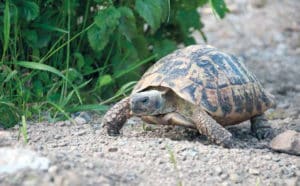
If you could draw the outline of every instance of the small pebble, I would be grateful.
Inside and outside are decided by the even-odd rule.
[[[214,169],[215,174],[217,175],[221,175],[223,171],[221,167],[220,166],[216,166]]]
[[[83,130],[81,131],[80,131],[74,134],[77,136],[82,136],[86,134],[88,132]]]
[[[62,136],[58,134],[53,137],[53,138],[57,140],[58,139],[62,138]]]
[[[68,126],[72,125],[71,124],[71,121],[67,120],[63,122]]]
[[[230,180],[231,180],[236,183],[240,183],[241,182],[241,178],[238,174],[234,173],[233,173],[229,175]]]
[[[221,179],[224,180],[227,178],[228,178],[228,174],[226,173],[222,173],[220,176]]]
[[[59,121],[55,123],[57,124],[56,125],[61,127],[66,126],[66,125],[65,121]]]
[[[117,152],[118,150],[118,148],[116,147],[111,147],[113,148],[110,148],[109,147],[108,152]]]
[[[79,116],[75,118],[74,121],[78,124],[85,124],[88,122],[82,117]]]
[[[85,122],[90,122],[92,119],[91,115],[89,113],[85,112],[82,112],[78,115],[81,117],[85,119],[87,121]]]
[[[257,169],[253,169],[251,168],[248,170],[250,174],[255,175],[259,175],[260,171]]]
[[[63,147],[68,145],[69,143],[65,141],[61,142],[56,145],[59,147]]]
[[[58,173],[58,167],[55,165],[54,165],[50,167],[49,168],[48,170],[49,174],[54,175]]]

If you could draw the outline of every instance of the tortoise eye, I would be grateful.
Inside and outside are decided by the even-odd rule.
[[[140,102],[144,104],[150,103],[149,102],[149,97],[145,97],[141,99]]]

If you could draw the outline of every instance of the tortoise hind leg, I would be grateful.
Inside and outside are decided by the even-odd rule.
[[[259,139],[272,138],[274,135],[273,131],[271,127],[264,114],[263,114],[251,118],[251,132]]]
[[[207,136],[209,140],[224,147],[229,148],[239,147],[243,147],[243,145],[242,144],[238,142],[238,140],[234,138],[230,132],[218,123],[209,115],[204,111],[200,109],[196,109],[192,115],[192,119],[200,133]]]
[[[117,103],[109,110],[107,112],[104,116],[103,121],[103,126],[107,127],[107,133],[111,136],[116,136],[120,134],[120,130],[123,126],[124,124],[130,116],[130,102],[129,104],[130,99],[128,96]]]

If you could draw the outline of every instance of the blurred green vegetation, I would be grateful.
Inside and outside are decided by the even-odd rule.
[[[130,91],[144,71],[151,63],[176,49],[179,44],[189,45],[195,43],[191,33],[196,30],[200,32],[205,40],[205,36],[202,30],[203,26],[197,8],[209,4],[216,15],[223,19],[228,10],[223,0],[102,0],[6,0],[0,2],[0,85],[0,126],[10,127],[19,122],[22,116],[33,119],[44,119],[55,120],[56,118],[67,117],[70,112],[85,110],[105,111],[107,108],[106,104],[113,102],[121,98]]]

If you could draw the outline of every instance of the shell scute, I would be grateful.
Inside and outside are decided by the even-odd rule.
[[[172,89],[178,96],[191,103],[201,106],[212,115],[222,118],[226,117],[237,118],[242,118],[246,116],[262,113],[272,105],[272,99],[264,91],[262,87],[253,74],[249,72],[242,62],[235,56],[218,51],[216,48],[206,45],[193,45],[174,52],[161,59],[148,70],[134,88],[133,93],[141,91],[150,87],[166,87]]]

